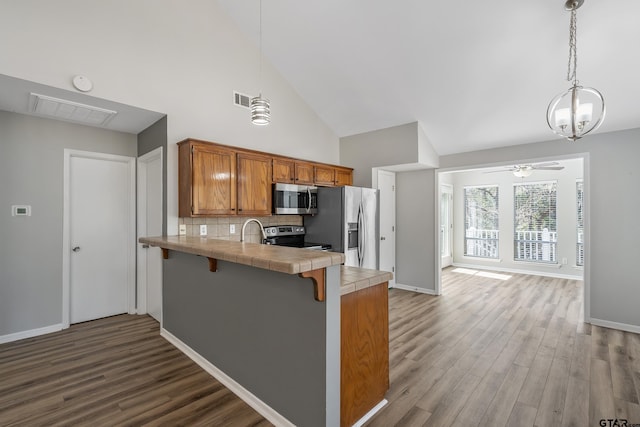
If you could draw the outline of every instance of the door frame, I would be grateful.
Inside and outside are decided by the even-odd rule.
[[[70,189],[71,181],[70,172],[71,159],[75,157],[98,160],[126,163],[129,167],[129,220],[127,233],[129,242],[128,249],[127,282],[127,306],[130,314],[135,314],[135,295],[136,279],[135,275],[136,223],[136,162],[134,157],[70,149],[64,149],[63,190],[63,228],[62,251],[62,329],[70,328],[70,264],[71,260],[70,253],[71,248],[70,233]]]
[[[393,217],[392,226],[394,231],[392,235],[393,245],[393,277],[388,283],[389,288],[396,286],[396,278],[397,272],[395,268],[397,264],[396,237],[396,233],[395,229],[397,228],[396,219],[396,204],[397,202],[395,189],[393,192],[393,207],[392,205]],[[395,187],[396,173],[392,171],[385,170],[378,168],[373,168],[372,179],[373,188],[380,190],[379,177],[382,174],[393,176]],[[382,211],[383,207],[379,204],[379,210]],[[378,263],[380,266],[381,256]],[[378,227],[380,227],[380,219],[379,223]]]
[[[161,170],[161,176],[164,172],[163,155],[163,147],[159,147],[137,158],[137,231],[146,230],[147,209],[146,200],[147,194],[146,190],[147,182],[147,164],[155,160],[160,160]],[[147,314],[147,271],[146,267],[148,255],[148,250],[142,248],[142,246],[136,244],[137,260],[137,290],[136,288],[137,301],[136,308],[137,314]],[[159,182],[161,194],[164,191],[162,177]]]
[[[445,264],[444,259],[446,257],[450,258],[448,265],[453,265],[453,185],[449,184],[441,183],[439,187],[440,189],[439,198],[440,196],[440,208],[441,210],[442,196],[444,194],[449,194],[449,205],[448,216],[447,220],[449,228],[447,235],[448,235],[448,239],[449,255],[441,255],[441,269],[443,264]],[[440,222],[442,220],[440,213]],[[440,246],[440,251],[442,248]],[[442,230],[439,232],[442,233]]]

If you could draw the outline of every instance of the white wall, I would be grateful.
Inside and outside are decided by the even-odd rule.
[[[545,170],[534,171],[532,175],[526,178],[517,178],[510,172],[486,173],[486,170],[479,170],[442,174],[441,177],[447,177],[453,181],[454,193],[454,237],[453,253],[455,265],[476,266],[499,270],[516,271],[562,277],[582,278],[582,268],[575,267],[576,241],[576,180],[583,178],[582,168],[582,159],[576,159],[561,162],[565,169],[559,171]],[[557,181],[557,229],[558,233],[557,256],[558,264],[519,262],[513,260],[514,252],[513,238],[514,232],[514,209],[513,188],[516,183],[531,183],[541,181]],[[486,186],[498,185],[499,193],[499,221],[500,231],[498,260],[465,256],[464,251],[465,226],[464,186]],[[567,258],[567,265],[562,265],[562,258]]]
[[[0,38],[11,43],[0,43],[0,73],[72,91],[71,80],[74,75],[84,74],[94,82],[93,96],[167,114],[168,160],[168,234],[177,234],[177,149],[175,142],[191,137],[330,163],[338,163],[338,139],[269,63],[264,61],[261,93],[272,101],[272,124],[266,127],[255,126],[250,123],[248,110],[233,105],[232,90],[254,95],[258,93],[258,49],[246,38],[214,0],[192,0],[185,2],[170,0],[114,0],[88,3],[82,0],[24,0],[10,2],[0,15]]]

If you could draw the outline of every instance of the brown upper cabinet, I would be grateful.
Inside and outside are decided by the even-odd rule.
[[[349,186],[353,184],[353,169],[349,168],[335,168],[335,186]]]
[[[314,185],[314,164],[307,162],[299,162],[295,161],[295,183],[302,185]]]
[[[179,217],[246,215],[266,216],[271,215],[272,205],[272,182],[327,186],[352,185],[352,168],[309,162],[245,149],[192,139],[188,139],[178,143],[179,149]]]
[[[180,217],[218,215],[236,215],[236,156],[235,152],[226,148],[204,143],[186,141],[179,144],[179,213]]]
[[[239,215],[259,215],[263,216],[271,214],[272,192],[271,186],[272,166],[272,161],[271,157],[249,153],[239,152],[236,154],[237,160],[237,194],[238,198],[237,211]]]
[[[272,164],[273,166],[273,175],[272,179],[275,184],[275,182],[282,183],[295,183],[295,162],[292,160],[281,158],[273,158]]]
[[[329,186],[335,186],[335,168],[327,166],[322,165],[318,165],[314,167],[314,183],[318,185]]]

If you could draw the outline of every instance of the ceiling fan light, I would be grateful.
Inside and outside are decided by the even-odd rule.
[[[529,166],[522,166],[513,171],[514,176],[521,178],[527,177],[533,174],[533,167]]]

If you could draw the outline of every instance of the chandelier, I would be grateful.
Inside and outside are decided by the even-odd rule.
[[[253,124],[258,125],[268,125],[270,122],[270,101],[262,96],[261,90],[257,97],[253,97],[250,102],[251,118]],[[260,55],[259,62],[259,84],[261,87],[262,81],[262,0],[260,0],[259,39],[259,51]]]
[[[569,46],[569,57],[567,75],[567,81],[572,82],[572,87],[553,98],[547,109],[547,123],[553,132],[570,140],[575,141],[585,135],[599,127],[605,118],[605,104],[601,93],[593,88],[580,86],[577,76],[576,21],[577,10],[583,4],[585,0],[566,0],[565,9],[571,12]]]

